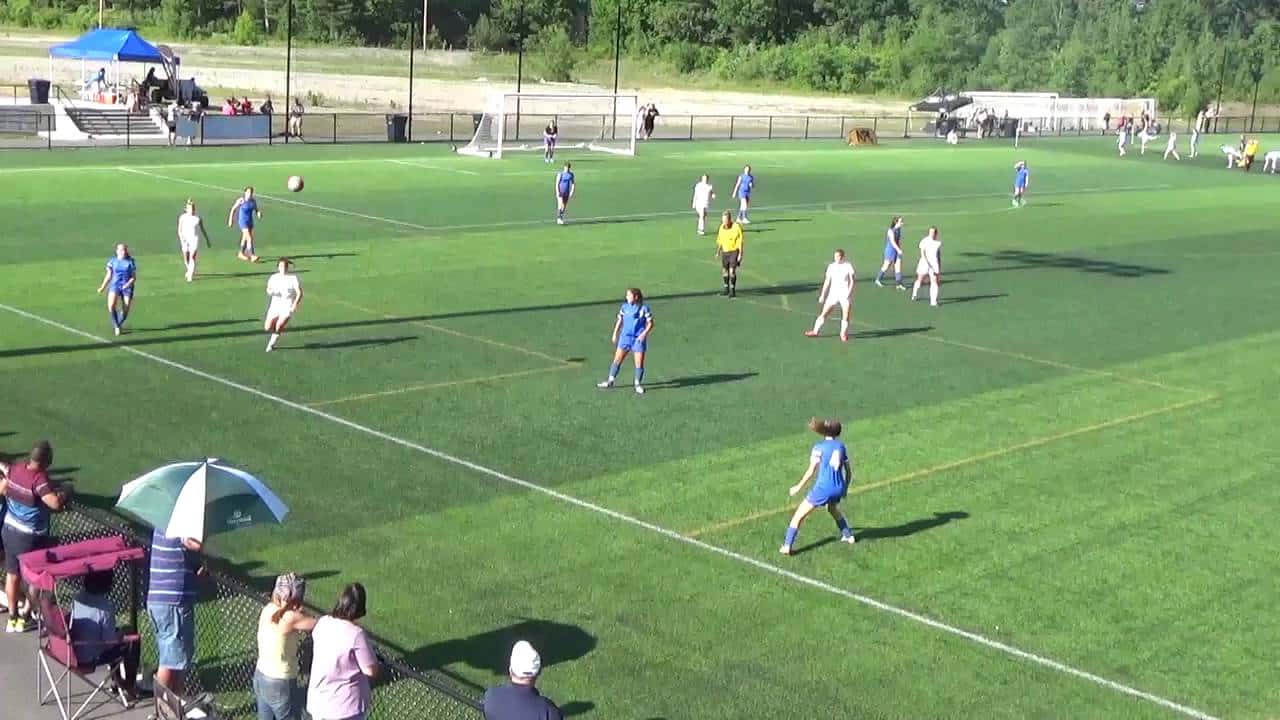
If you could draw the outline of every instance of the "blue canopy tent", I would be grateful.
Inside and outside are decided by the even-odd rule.
[[[165,64],[166,58],[160,49],[143,39],[134,29],[99,29],[90,31],[73,41],[50,47],[50,76],[52,77],[53,58],[82,60],[82,78],[84,74],[84,62],[88,60],[108,62],[112,64],[117,83],[119,79],[119,62],[128,62]]]

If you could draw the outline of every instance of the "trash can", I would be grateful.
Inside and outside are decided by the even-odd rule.
[[[38,79],[29,79],[28,82],[30,104],[48,104],[51,84],[50,80]]]
[[[400,143],[407,142],[407,127],[409,116],[406,114],[389,114],[387,117],[387,140],[390,142]]]

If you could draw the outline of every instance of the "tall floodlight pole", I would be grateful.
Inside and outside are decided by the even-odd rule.
[[[294,12],[293,0],[287,0],[286,25],[286,56],[285,105],[286,110],[285,127],[285,143],[289,143],[289,122],[292,111],[291,80],[292,27]]]
[[[517,66],[516,110],[515,115],[516,120],[514,136],[518,141],[520,126],[521,100],[523,63],[525,30],[525,2],[522,0],[519,9],[517,24],[517,47],[518,51]]]
[[[411,27],[408,32],[409,56],[408,99],[407,135],[406,140],[412,143],[413,105],[414,79],[414,64],[415,48],[416,44],[413,30]]]
[[[622,8],[622,0],[615,0],[617,3],[617,17],[615,33],[615,66],[613,94],[612,133],[612,139],[616,139],[617,121],[617,97],[619,90],[620,66],[620,54],[622,38],[622,25],[623,21]]]

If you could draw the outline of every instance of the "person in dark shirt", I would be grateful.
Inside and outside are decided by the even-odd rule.
[[[513,647],[509,667],[509,683],[486,690],[483,700],[484,720],[562,720],[562,714],[558,707],[548,699],[541,696],[535,686],[541,670],[541,659],[537,652],[528,642],[521,640]]]

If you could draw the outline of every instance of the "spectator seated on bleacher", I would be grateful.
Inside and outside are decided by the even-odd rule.
[[[233,116],[238,114],[238,109],[234,100],[230,98],[226,99],[222,108],[222,115],[227,116]]]
[[[253,114],[253,105],[247,97],[243,97],[238,107],[237,115],[249,115]]]

